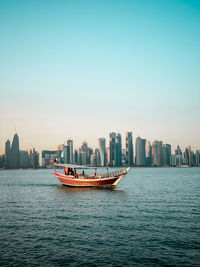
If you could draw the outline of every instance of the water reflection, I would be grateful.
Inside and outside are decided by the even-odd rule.
[[[122,191],[124,190],[120,190],[119,188],[112,186],[114,187],[75,187],[63,186],[64,185],[60,186],[55,189],[56,193],[67,193],[72,192],[76,193],[76,192],[80,193],[80,192],[97,191],[110,191],[120,193],[124,192]]]

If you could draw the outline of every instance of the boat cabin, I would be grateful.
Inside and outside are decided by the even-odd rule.
[[[65,167],[64,166],[64,171],[65,175],[70,175],[74,176],[74,175],[76,171],[76,169],[73,170],[73,168]]]
[[[66,166],[64,168],[64,174],[66,175],[75,176],[73,177],[78,178],[80,176],[85,176],[85,169],[83,166],[82,171],[82,173],[77,173],[75,166],[74,168]],[[93,177],[94,176],[96,176],[96,167],[94,173]]]

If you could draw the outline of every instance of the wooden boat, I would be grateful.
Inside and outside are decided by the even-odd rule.
[[[128,172],[130,168],[130,167],[112,172],[109,173],[108,167],[107,169],[107,173],[103,174],[97,174],[97,168],[95,167],[91,167],[75,165],[63,164],[55,164],[52,166],[57,167],[61,167],[65,168],[63,173],[59,173],[56,171],[52,172],[56,175],[61,184],[68,186],[79,187],[99,187],[116,186],[120,181]],[[94,169],[94,173],[93,175],[89,174],[85,174],[85,169]],[[82,169],[82,173],[78,173],[77,171],[78,169]]]

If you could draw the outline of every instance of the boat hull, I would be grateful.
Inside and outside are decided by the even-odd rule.
[[[67,186],[78,187],[103,187],[116,186],[122,178],[123,178],[125,174],[121,174],[121,175],[115,177],[99,178],[87,179],[89,178],[76,178],[73,176],[69,176],[55,172],[53,172],[56,176],[60,182],[62,184]]]

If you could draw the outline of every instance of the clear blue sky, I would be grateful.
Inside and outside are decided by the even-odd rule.
[[[3,153],[5,140],[13,137],[15,126],[20,137],[20,144],[23,149],[33,146],[38,150],[47,148],[54,149],[57,144],[64,142],[66,138],[71,137],[78,146],[85,139],[93,147],[97,146],[97,137],[107,137],[110,131],[120,131],[123,135],[126,130],[132,130],[135,139],[138,135],[151,141],[158,139],[173,145],[180,144],[183,148],[191,144],[193,149],[200,148],[200,15],[200,1],[156,0],[109,1],[43,0],[25,1],[17,0],[0,0],[0,135],[0,152]]]

